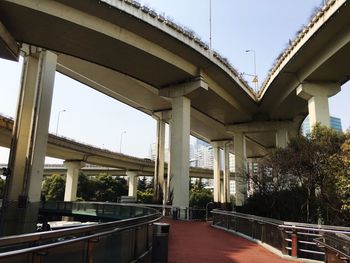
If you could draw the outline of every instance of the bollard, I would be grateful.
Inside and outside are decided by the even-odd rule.
[[[292,230],[291,239],[291,248],[292,248],[291,252],[291,256],[294,257],[298,257],[298,244],[297,229],[293,228]]]
[[[168,262],[168,240],[170,225],[166,223],[154,223],[153,225],[153,229],[152,250],[152,262],[157,263],[163,263]]]
[[[178,208],[174,207],[172,209],[172,218],[173,220],[177,220],[178,218]]]

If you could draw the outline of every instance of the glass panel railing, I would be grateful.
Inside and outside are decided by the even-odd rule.
[[[59,246],[53,247],[46,251],[46,250],[39,251],[35,253],[36,257],[40,257],[40,263],[60,263],[64,262],[65,263],[84,262],[86,252],[85,254],[86,243],[85,241],[81,241],[81,242],[70,243],[70,244]]]
[[[150,208],[145,208],[140,206],[122,205],[111,203],[69,202],[58,202],[56,203],[48,202],[41,205],[41,209],[47,215],[51,210],[56,216],[61,212],[66,216],[69,212],[74,217],[76,214],[80,216],[85,214],[91,216],[96,215],[96,221],[108,221],[110,222],[45,232],[0,238],[0,262],[8,263],[25,262],[63,262],[67,263],[74,262],[115,262],[116,258],[120,262],[127,262],[139,260],[141,256],[149,255],[152,239],[152,223],[159,220],[161,216],[157,210]],[[110,220],[103,220],[104,217]],[[127,218],[122,220],[119,218]]]

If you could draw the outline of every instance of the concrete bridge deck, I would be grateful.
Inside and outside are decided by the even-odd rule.
[[[169,219],[162,219],[162,221],[170,224],[169,245],[169,263],[188,262],[186,263],[204,262],[213,263],[218,262],[223,263],[227,262],[244,263],[263,263],[267,262],[272,263],[281,263],[292,262],[294,261],[283,259],[257,244],[235,235],[218,229],[212,228],[209,223],[205,222],[183,221],[177,221]]]

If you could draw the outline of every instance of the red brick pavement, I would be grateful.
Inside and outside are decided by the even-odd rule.
[[[163,219],[162,221],[170,224],[169,245],[169,263],[190,263],[203,262],[214,263],[218,262],[223,263],[227,262],[242,263],[280,263],[293,262],[281,258],[265,249],[261,246],[236,235],[211,227],[209,223],[203,222],[198,222],[178,221],[167,219]]]

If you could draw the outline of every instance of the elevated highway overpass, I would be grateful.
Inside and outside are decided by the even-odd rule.
[[[247,184],[244,178],[247,157],[256,158],[264,156],[270,148],[287,146],[288,138],[297,134],[303,119],[309,112],[311,124],[318,122],[329,126],[328,97],[337,93],[349,77],[350,8],[347,0],[329,0],[276,61],[259,94],[255,94],[226,59],[211,50],[191,33],[152,11],[131,0],[76,1],[62,0],[51,1],[33,0],[5,0],[0,2],[0,15],[1,57],[17,59],[20,51],[25,58],[21,97],[14,133],[15,142],[10,166],[18,170],[19,180],[27,182],[25,178],[29,178],[29,185],[33,185],[41,178],[37,172],[40,168],[46,151],[46,139],[54,75],[56,70],[103,93],[157,118],[158,122],[158,159],[155,165],[158,174],[155,178],[160,185],[171,185],[166,195],[173,193],[173,205],[188,206],[189,138],[190,133],[212,144],[214,153],[214,200],[219,203],[221,188],[224,193],[223,203],[227,201],[229,143],[233,141],[235,160],[237,189],[236,197],[237,205],[242,205],[246,197]],[[171,139],[170,175],[164,183],[164,122],[170,123]],[[225,150],[224,186],[220,186],[219,147]],[[15,199],[22,190],[27,194],[28,190],[12,184],[11,198]],[[46,97],[38,100],[33,99],[34,87],[38,87],[38,93]],[[28,160],[29,165],[23,165],[23,160]],[[39,109],[32,112],[25,109]],[[37,178],[29,175],[38,174]],[[34,149],[35,155],[29,152]]]
[[[83,170],[94,172],[112,169],[110,171],[116,175],[125,176],[127,171],[134,171],[141,176],[154,176],[155,162],[149,159],[134,157],[114,152],[78,142],[64,137],[60,137],[53,134],[49,134],[46,156],[66,160],[66,162],[81,162],[94,165],[92,166],[82,167]],[[0,146],[10,148],[11,142],[11,137],[13,126],[13,120],[7,117],[0,115]],[[213,171],[214,170],[196,167],[190,167],[190,176],[197,178],[213,178]],[[61,165],[59,166],[46,167],[44,173],[54,173],[55,171],[61,173],[68,169]],[[234,179],[233,172],[230,177]],[[165,169],[165,175],[167,175],[167,169]],[[221,171],[221,177],[224,175]],[[167,164],[165,164],[165,168],[167,168]]]

